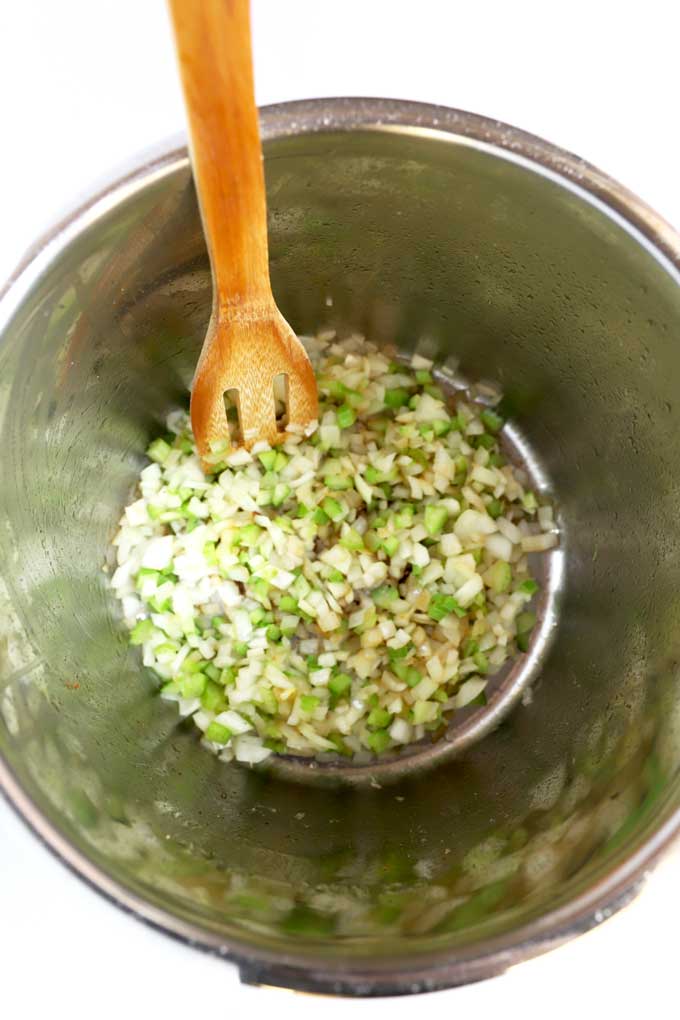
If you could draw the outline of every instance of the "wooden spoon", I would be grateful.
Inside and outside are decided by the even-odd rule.
[[[257,109],[255,104],[248,0],[169,0],[189,123],[193,170],[213,274],[213,305],[211,319],[196,370],[191,397],[191,421],[198,450],[205,467],[223,458],[219,456],[235,439],[248,447],[261,440],[273,445],[285,438],[284,426],[276,422],[274,381],[285,376],[287,427],[298,432],[309,428],[318,416],[318,395],[313,371],[305,350],[275,304],[269,277],[265,189]],[[241,436],[230,438],[225,402],[226,391],[234,391]]]

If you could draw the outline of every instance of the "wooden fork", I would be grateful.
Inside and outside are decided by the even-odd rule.
[[[213,310],[194,378],[191,399],[191,420],[199,455],[206,468],[235,440],[230,438],[224,395],[234,390],[240,429],[238,441],[247,447],[264,440],[273,445],[286,437],[276,420],[274,383],[277,377],[284,376],[287,394],[287,425],[293,432],[308,430],[318,415],[318,395],[313,370],[303,347],[279,311],[272,293],[269,274],[265,190],[257,109],[255,104],[248,0],[169,0],[189,124],[193,170],[213,274]]]

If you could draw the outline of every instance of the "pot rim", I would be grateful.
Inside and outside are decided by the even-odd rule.
[[[407,956],[320,957],[310,945],[281,953],[273,942],[256,944],[237,938],[226,939],[205,926],[187,921],[152,903],[104,872],[72,844],[37,807],[0,754],[0,791],[31,830],[70,870],[120,908],[157,929],[237,963],[243,980],[253,983],[278,984],[307,991],[352,995],[392,995],[446,988],[497,975],[514,964],[537,955],[594,926],[629,902],[636,894],[652,866],[680,832],[680,808],[670,811],[647,839],[575,898],[512,930],[452,951],[440,950]],[[623,186],[587,162],[535,136],[501,122],[456,109],[403,100],[366,98],[323,98],[277,104],[260,109],[262,140],[333,131],[381,131],[415,135],[470,145],[516,163],[571,190],[624,227],[680,283],[680,236],[665,220]],[[74,206],[31,247],[0,292],[0,336],[29,291],[56,255],[87,227],[125,199],[189,162],[185,141],[180,136],[134,157]]]

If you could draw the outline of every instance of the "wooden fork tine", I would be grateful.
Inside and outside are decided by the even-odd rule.
[[[238,409],[239,425],[244,445],[249,448],[258,441],[266,441],[273,445],[283,439],[283,434],[278,432],[276,418],[273,378],[269,379],[268,385],[260,378],[257,386],[241,387],[238,391]]]

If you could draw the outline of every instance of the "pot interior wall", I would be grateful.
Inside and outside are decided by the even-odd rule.
[[[659,826],[678,803],[680,603],[675,593],[680,569],[678,343],[680,304],[677,278],[628,229],[572,188],[498,152],[440,137],[370,130],[272,139],[266,147],[273,284],[284,314],[299,333],[330,325],[410,348],[418,341],[442,359],[457,358],[466,375],[500,380],[516,420],[547,469],[565,526],[566,585],[555,639],[530,703],[517,709],[495,733],[453,762],[384,790],[332,790],[299,786],[214,760],[154,692],[123,632],[102,568],[117,521],[143,461],[142,452],[172,407],[183,403],[210,310],[210,277],[188,167],[182,159],[96,216],[54,259],[19,307],[0,345],[0,749],[24,790],[56,828],[105,872],[148,900],[215,933],[220,941],[335,957],[340,937],[348,955],[361,958],[457,951],[537,917],[592,885]]]

